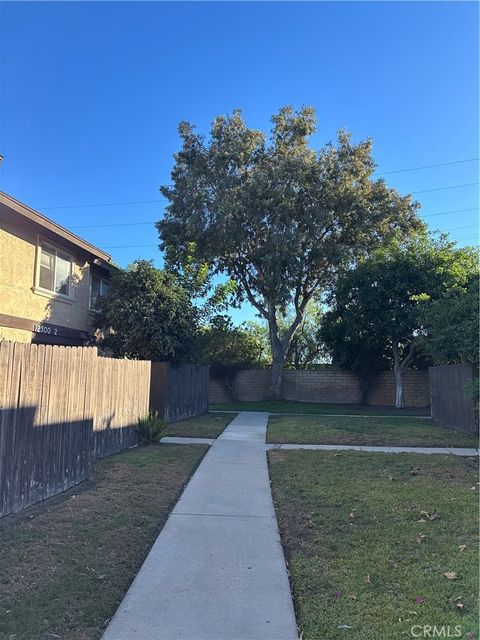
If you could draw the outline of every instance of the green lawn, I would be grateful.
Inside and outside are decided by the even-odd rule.
[[[231,414],[217,414],[209,413],[203,415],[188,419],[179,422],[166,424],[162,436],[215,438],[219,436],[230,422],[236,417]]]
[[[362,445],[435,446],[468,447],[478,447],[478,440],[476,436],[442,428],[438,426],[430,420],[415,417],[399,418],[394,416],[385,418],[371,416],[367,418],[347,416],[334,417],[326,416],[285,416],[270,416],[268,425],[267,442],[272,443],[349,444]]]
[[[417,408],[397,409],[390,407],[376,407],[363,405],[343,404],[311,403],[307,403],[288,401],[278,401],[272,402],[260,401],[256,402],[238,401],[239,402],[219,403],[214,403],[210,404],[210,410],[225,411],[264,411],[275,413],[313,414],[368,415],[430,416],[430,412],[429,408],[416,409]]]
[[[57,497],[2,520],[0,526],[0,640],[95,640],[101,637],[106,625],[115,612],[183,489],[208,448],[197,445],[160,445],[136,448],[97,462],[90,480]]]
[[[462,638],[477,638],[478,608],[478,476],[475,460],[450,456],[431,456],[415,454],[373,454],[356,452],[270,451],[269,460],[273,492],[281,534],[289,566],[298,621],[304,640],[338,639],[371,640],[395,640],[411,638],[413,625],[448,626],[454,634],[456,625],[460,626]]]

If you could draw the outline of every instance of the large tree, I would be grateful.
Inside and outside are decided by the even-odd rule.
[[[171,186],[163,186],[160,190],[169,201],[164,218],[157,225],[169,265],[180,270],[185,265],[209,265],[212,273],[225,274],[234,282],[237,302],[247,299],[268,324],[273,361],[269,398],[280,398],[282,371],[292,339],[302,322],[308,303],[333,284],[338,274],[358,258],[382,243],[395,232],[405,232],[420,224],[416,216],[416,205],[409,196],[401,196],[381,179],[374,179],[375,164],[371,155],[372,143],[369,139],[353,145],[348,132],[340,131],[336,145],[328,144],[319,151],[309,147],[309,137],[316,131],[316,118],[313,108],[305,107],[297,111],[285,106],[272,119],[273,126],[269,140],[262,131],[247,128],[238,110],[228,117],[220,116],[213,121],[209,141],[197,133],[189,123],[183,122],[178,126],[183,148],[175,155]],[[280,321],[292,307],[294,311],[287,331],[280,332]]]
[[[384,248],[379,249],[342,276],[339,280],[332,296],[332,309],[326,313],[320,335],[332,354],[334,363],[353,368],[360,375],[365,375],[368,381],[382,368],[393,367],[396,381],[396,407],[404,407],[403,378],[405,372],[415,361],[423,356],[424,306],[440,299],[454,288],[464,284],[476,261],[470,249],[458,249],[444,237],[434,240],[423,233],[402,242],[394,241]]]
[[[119,269],[113,273],[107,295],[98,300],[99,315],[96,319],[97,326],[102,326],[106,328],[102,342],[103,346],[116,356],[145,359],[156,361],[182,361],[191,359],[196,337],[196,311],[186,290],[179,284],[174,275],[154,267],[150,261],[140,260],[135,262],[126,269]]]

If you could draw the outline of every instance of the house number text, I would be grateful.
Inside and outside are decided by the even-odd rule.
[[[58,334],[58,330],[57,328],[53,328],[45,325],[39,324],[34,324],[33,327],[33,331],[37,333],[41,333],[48,334],[56,335]]]

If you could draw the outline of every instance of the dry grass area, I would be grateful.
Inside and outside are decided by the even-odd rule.
[[[0,640],[94,640],[100,638],[108,621],[114,613],[156,538],[185,485],[204,455],[206,447],[196,445],[157,445],[130,450],[97,462],[90,480],[55,498],[0,521]]]

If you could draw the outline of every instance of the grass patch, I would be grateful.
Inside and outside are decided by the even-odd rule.
[[[429,408],[424,408],[420,409],[416,408],[396,409],[392,407],[375,407],[363,405],[345,404],[315,403],[306,403],[290,401],[271,401],[273,402],[261,401],[256,402],[250,401],[237,401],[239,402],[219,403],[214,403],[210,404],[210,409],[220,411],[263,411],[275,413],[315,414],[319,415],[326,414],[353,415],[370,415],[427,416],[431,414]]]
[[[339,417],[323,416],[270,416],[268,426],[267,439],[268,443],[292,443],[372,445],[475,447],[479,446],[476,436],[442,428],[438,426],[430,420],[415,417],[403,418],[392,417],[382,418],[372,416],[367,418],[343,416]]]
[[[215,438],[219,436],[230,422],[236,417],[230,414],[213,414],[207,413],[196,417],[187,419],[179,422],[166,424],[162,436],[187,437],[194,437]]]
[[[2,520],[0,526],[0,639],[5,640],[47,640],[57,638],[72,640],[92,640],[100,638],[108,621],[113,615],[139,569],[185,485],[208,448],[202,446],[158,445],[129,450],[96,463],[90,480],[57,497]]]
[[[271,479],[281,534],[290,570],[298,621],[305,640],[353,638],[359,640],[412,638],[412,625],[450,625],[453,634],[455,625],[461,626],[462,638],[476,638],[478,579],[478,477],[475,460],[449,456],[430,456],[415,454],[374,454],[354,452],[286,451],[270,451],[269,458]],[[443,574],[454,571],[455,579],[449,579]]]

